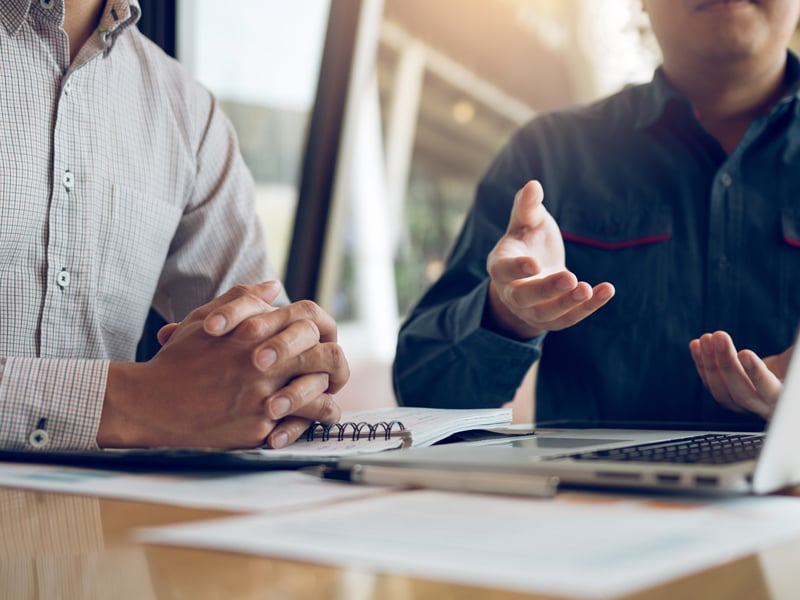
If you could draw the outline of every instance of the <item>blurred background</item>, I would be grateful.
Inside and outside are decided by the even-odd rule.
[[[176,1],[176,57],[214,93],[237,130],[241,149],[257,183],[259,215],[267,236],[269,253],[279,272],[302,270],[314,283],[293,294],[316,298],[340,323],[340,342],[352,363],[352,380],[339,399],[346,408],[394,404],[389,373],[399,324],[428,285],[438,276],[470,203],[477,180],[512,132],[538,113],[593,100],[629,84],[649,80],[659,58],[638,0],[226,0],[180,0]],[[326,159],[336,166],[321,230],[296,226],[310,209],[298,205],[308,153],[327,140],[311,131],[315,111],[323,111],[328,124],[339,128],[336,148]],[[307,265],[290,260],[294,248],[308,243],[322,247],[317,273],[307,274]],[[530,376],[514,403],[516,420],[530,420],[533,405]],[[337,53],[350,66],[332,87],[321,84]],[[339,110],[333,90],[345,89],[345,104]]]

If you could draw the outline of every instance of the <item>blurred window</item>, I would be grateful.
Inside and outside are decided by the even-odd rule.
[[[320,299],[339,320],[343,343],[352,358],[391,362],[398,325],[430,284],[439,276],[468,209],[478,180],[512,132],[538,113],[597,98],[631,82],[649,79],[656,57],[641,50],[647,42],[638,0],[437,0],[373,0],[365,5],[383,5],[377,16],[373,63],[374,82],[363,74],[351,95],[348,117],[356,131],[346,139],[363,148],[347,148],[338,172],[346,181],[336,199],[340,218],[332,220]],[[363,26],[373,27],[367,14]]]
[[[178,7],[178,58],[200,82],[210,89],[235,127],[244,158],[256,181],[258,213],[267,237],[268,252],[274,265],[282,276],[292,233],[307,128],[314,101],[330,4],[329,0],[225,0],[180,0]]]

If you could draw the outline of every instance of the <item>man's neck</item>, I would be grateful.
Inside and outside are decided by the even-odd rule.
[[[665,73],[675,87],[685,94],[692,100],[702,124],[721,144],[727,152],[731,153],[752,121],[767,110],[778,101],[784,89],[785,54],[782,60],[775,60],[762,66],[742,65],[715,66],[707,68],[681,69],[665,63]]]
[[[99,23],[106,0],[65,0],[65,14],[63,28],[69,38],[70,50],[70,63],[74,60],[77,54],[96,29]]]

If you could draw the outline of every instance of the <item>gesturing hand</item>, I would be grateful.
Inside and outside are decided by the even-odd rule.
[[[768,419],[772,416],[787,370],[793,347],[789,348],[780,354],[761,359],[753,352],[749,350],[737,351],[731,336],[722,330],[711,333],[706,333],[690,342],[689,347],[699,376],[715,400],[727,408],[737,412],[752,412]]]
[[[507,230],[497,243],[487,258],[487,270],[491,279],[489,290],[489,309],[495,325],[502,333],[524,339],[534,337],[548,330],[560,330],[575,324],[599,309],[613,297],[615,288],[609,283],[601,283],[593,287],[585,282],[579,282],[576,276],[566,269],[564,245],[558,225],[543,204],[544,193],[539,182],[530,181],[516,194]]]

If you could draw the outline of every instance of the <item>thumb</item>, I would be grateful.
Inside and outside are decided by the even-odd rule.
[[[169,340],[174,332],[178,327],[180,323],[168,323],[161,328],[157,333],[157,339],[161,346],[165,345]]]
[[[255,295],[268,304],[272,304],[281,294],[283,291],[283,284],[278,280],[269,280],[260,283],[254,286],[254,291]]]
[[[507,231],[508,235],[519,239],[523,238],[543,222],[547,214],[543,206],[544,193],[541,185],[538,181],[532,180],[519,190],[515,196]]]

